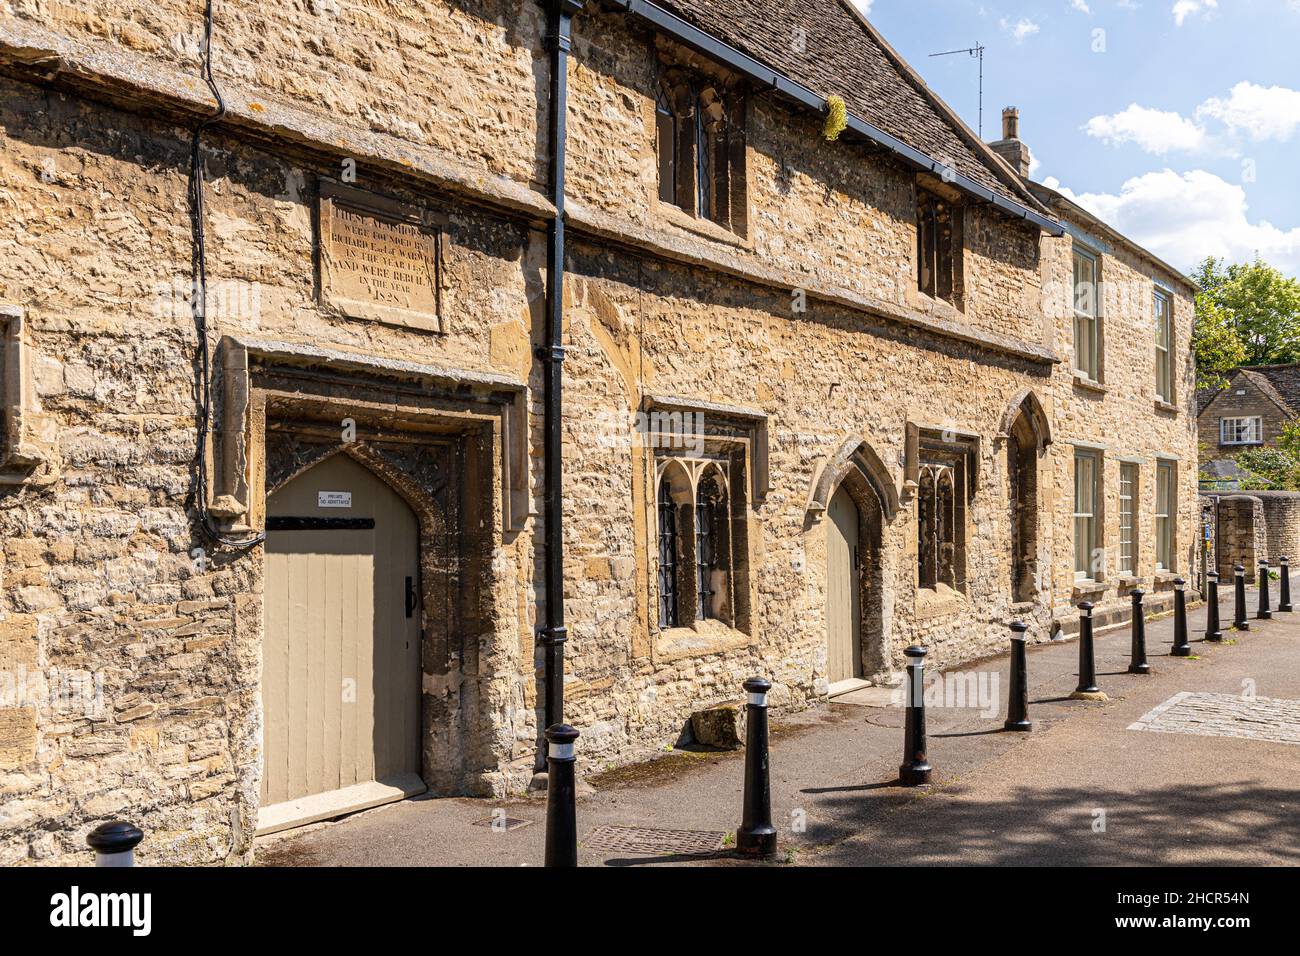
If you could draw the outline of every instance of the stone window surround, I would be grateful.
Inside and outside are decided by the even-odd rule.
[[[32,479],[37,468],[47,460],[40,450],[30,442],[31,393],[29,363],[30,359],[25,336],[25,309],[16,305],[0,302],[0,347],[3,351],[3,360],[0,364],[3,374],[0,412],[4,417],[2,434],[4,443],[0,447],[0,486],[25,484]]]
[[[501,524],[505,534],[522,531],[530,514],[528,482],[529,461],[526,385],[502,375],[430,366],[394,359],[382,359],[297,343],[224,336],[219,345],[218,409],[214,412],[220,453],[211,457],[213,472],[210,511],[229,533],[246,533],[255,528],[261,509],[250,494],[254,454],[249,453],[255,431],[250,363],[280,368],[299,368],[310,377],[356,376],[359,385],[368,380],[414,383],[444,407],[436,417],[459,420],[468,426],[475,421],[494,421],[499,432],[501,484]]]
[[[959,316],[966,311],[965,291],[966,257],[965,224],[967,204],[959,192],[948,187],[941,181],[932,176],[918,175],[913,186],[913,195],[916,212],[914,249],[916,260],[913,265],[915,295],[919,303],[928,310]],[[921,211],[926,197],[947,203],[951,214],[950,223],[952,231],[950,254],[952,259],[951,289],[949,298],[927,292],[921,283],[922,248]]]
[[[1174,313],[1174,296],[1172,291],[1156,282],[1152,298],[1153,315],[1156,325],[1156,406],[1167,410],[1176,408],[1177,385],[1176,340],[1176,323]],[[1164,395],[1160,394],[1160,383],[1163,372],[1167,380],[1167,387],[1170,394]],[[1163,349],[1160,344],[1162,333],[1166,339]],[[1162,302],[1164,306],[1163,320],[1160,308]]]
[[[1077,551],[1075,555],[1074,589],[1077,595],[1103,590],[1109,580],[1104,543],[1106,522],[1106,485],[1105,476],[1108,451],[1105,446],[1081,442],[1072,442],[1070,497],[1072,513],[1077,514],[1077,477],[1078,459],[1082,456],[1090,456],[1093,461],[1093,502],[1092,511],[1093,530],[1090,550],[1090,563],[1100,560],[1100,565],[1092,569],[1091,573],[1081,577],[1077,567]],[[1077,521],[1072,524],[1071,536],[1072,546],[1077,549]]]
[[[1157,455],[1155,464],[1153,523],[1153,534],[1156,551],[1155,564],[1156,580],[1167,580],[1177,575],[1178,559],[1178,541],[1177,528],[1179,469],[1177,459]],[[1172,510],[1162,514],[1166,524],[1167,546],[1170,566],[1161,566],[1159,560],[1162,543],[1160,539],[1159,523],[1162,519],[1159,502],[1161,487],[1161,473],[1167,469],[1169,486],[1168,507]]]
[[[1088,318],[1093,324],[1092,342],[1094,373],[1089,369],[1080,369],[1078,358],[1078,323],[1081,313],[1074,307],[1076,289],[1072,287],[1070,302],[1073,328],[1072,335],[1071,359],[1076,385],[1105,392],[1105,313],[1102,300],[1103,280],[1103,252],[1081,241],[1075,236],[1071,249],[1071,275],[1074,275],[1074,264],[1076,257],[1082,256],[1093,263],[1093,312]]]
[[[655,179],[649,190],[650,205],[657,218],[710,239],[750,249],[748,168],[750,161],[746,130],[746,98],[748,83],[714,63],[660,36],[656,36],[652,86],[645,105],[645,126],[649,133],[649,152],[655,159]],[[698,211],[697,124],[693,121],[698,103],[697,88],[701,83],[713,94],[725,113],[734,118],[738,135],[729,141],[726,153],[726,221]],[[676,172],[676,204],[661,198],[658,125],[660,96],[668,96],[676,129],[674,168]],[[684,152],[690,152],[691,162],[683,162]]]
[[[962,468],[966,493],[958,508],[960,527],[954,527],[953,546],[963,549],[970,541],[971,504],[974,500],[981,477],[979,466],[981,459],[983,440],[977,433],[961,431],[948,427],[908,421],[905,426],[904,465],[904,496],[918,504],[913,510],[914,521],[920,521],[919,491],[923,457],[922,445],[928,440],[938,440],[962,457]],[[930,589],[922,586],[919,559],[912,563],[918,611],[926,617],[958,611],[967,601],[966,590],[969,586],[965,571],[965,554],[957,554],[954,558],[954,570],[959,588]],[[914,527],[913,538],[919,538],[919,525]]]
[[[654,532],[646,550],[649,563],[645,580],[652,593],[647,605],[656,610],[648,622],[651,633],[644,653],[657,664],[755,646],[757,638],[753,620],[755,576],[751,570],[752,533],[738,526],[741,519],[762,506],[771,488],[768,461],[768,421],[766,413],[759,409],[664,395],[644,395],[641,404],[645,413],[695,413],[705,416],[705,451],[701,460],[717,461],[733,459],[743,471],[743,489],[730,480],[728,497],[732,518],[733,577],[730,583],[734,625],[716,620],[696,621],[666,630],[658,627],[658,498],[660,482],[671,458],[695,460],[692,455],[662,454],[654,448],[646,449],[651,484],[645,497],[648,513],[647,527]],[[696,571],[693,564],[684,561],[678,568],[679,609],[694,599],[694,589],[681,586]],[[680,524],[679,536],[694,536],[694,527]],[[658,444],[658,434],[649,432],[645,440]]]

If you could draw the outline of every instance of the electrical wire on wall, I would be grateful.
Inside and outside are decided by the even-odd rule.
[[[244,549],[252,547],[265,539],[264,532],[243,538],[232,538],[213,526],[208,508],[207,449],[211,419],[211,356],[207,315],[206,251],[202,138],[205,131],[226,114],[225,102],[214,78],[212,60],[213,0],[206,0],[201,53],[203,78],[216,102],[216,109],[196,126],[191,143],[189,187],[189,202],[192,232],[192,262],[194,273],[192,313],[199,340],[199,379],[197,383],[198,419],[196,494],[201,527],[211,540],[231,548]]]

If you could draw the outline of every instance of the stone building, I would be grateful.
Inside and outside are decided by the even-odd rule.
[[[1285,427],[1296,419],[1300,405],[1300,364],[1281,364],[1238,368],[1228,375],[1226,384],[1220,389],[1201,389],[1197,394],[1199,430],[1201,436],[1200,461],[1203,486],[1235,489],[1239,475],[1234,458],[1243,451],[1254,448],[1276,448]]]
[[[1024,175],[1011,144],[984,145],[848,4],[829,0],[600,0],[538,4],[485,0],[315,0],[261,5],[193,0],[10,0],[0,12],[0,292],[5,406],[0,496],[0,863],[72,860],[97,822],[124,815],[149,831],[142,858],[175,863],[247,859],[254,834],[421,792],[500,794],[528,786],[548,716],[577,725],[585,766],[622,762],[677,741],[692,712],[736,696],[743,677],[769,674],[776,706],[794,710],[864,683],[894,681],[905,646],[921,642],[943,666],[1004,649],[1009,619],[1025,617],[1040,640],[1073,623],[1083,597],[1120,610],[1134,582],[1166,592],[1194,555],[1196,423],[1192,403],[1190,288],[1177,273]]]

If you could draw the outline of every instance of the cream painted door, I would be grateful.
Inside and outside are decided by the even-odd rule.
[[[842,486],[831,500],[827,525],[827,565],[826,613],[828,632],[828,677],[831,684],[861,676],[860,632],[861,628],[860,597],[860,576],[858,556],[859,530],[858,509],[849,494]]]
[[[266,832],[350,812],[422,791],[420,772],[420,623],[417,519],[407,504],[381,479],[341,452],[294,478],[268,499],[264,606],[265,634],[262,687],[264,768],[258,830]]]

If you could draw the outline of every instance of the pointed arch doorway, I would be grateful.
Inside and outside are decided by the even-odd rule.
[[[263,766],[258,831],[270,832],[396,800],[425,790],[421,777],[419,524],[414,511],[391,486],[348,455],[339,452],[292,478],[268,497],[265,561],[263,674]]]
[[[861,627],[861,525],[859,511],[847,488],[841,485],[832,498],[828,510],[827,535],[827,587],[826,596],[828,681],[831,685],[862,678]]]

